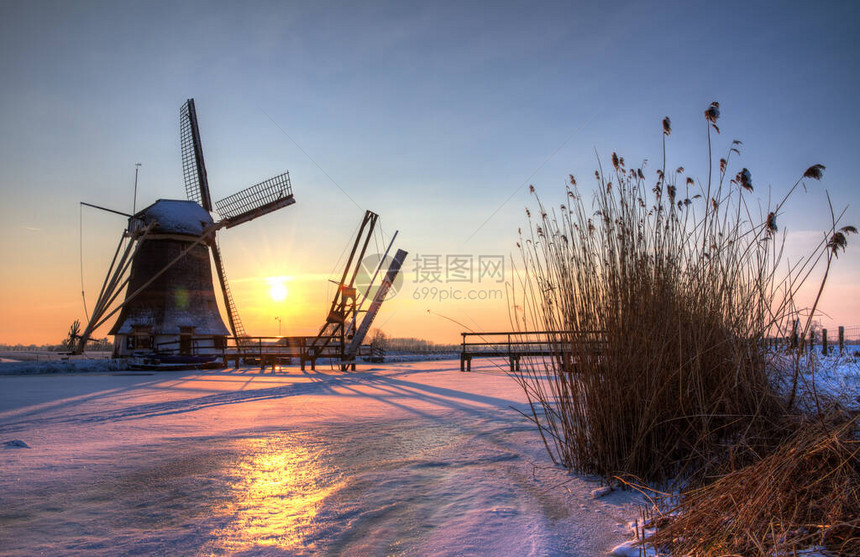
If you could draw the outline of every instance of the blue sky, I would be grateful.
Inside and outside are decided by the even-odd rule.
[[[526,185],[534,183],[546,201],[561,200],[563,180],[570,172],[585,179],[595,170],[595,150],[606,160],[614,149],[632,162],[660,157],[660,121],[668,114],[673,120],[668,166],[685,165],[689,174],[704,179],[707,173],[704,110],[713,99],[722,103],[720,150],[736,137],[744,142],[740,164],[750,169],[759,194],[778,196],[812,163],[826,164],[825,180],[797,199],[782,218],[793,247],[827,225],[826,186],[837,208],[849,205],[846,223],[860,225],[854,160],[860,149],[857,101],[860,96],[860,4],[848,2],[484,2],[242,2],[0,2],[0,189],[0,256],[3,260],[0,341],[46,342],[84,314],[80,303],[79,200],[130,211],[134,163],[142,163],[138,206],[183,194],[178,141],[178,109],[187,97],[196,99],[213,197],[218,198],[289,169],[298,204],[222,235],[221,242],[240,308],[248,308],[259,334],[271,334],[275,314],[289,309],[260,307],[251,294],[269,276],[316,277],[328,275],[366,208],[380,213],[386,234],[400,229],[399,245],[413,254],[510,254],[529,199]],[[485,329],[503,326],[497,303],[447,304],[414,300],[393,305],[386,324],[392,334],[455,341],[461,328],[434,313]],[[124,224],[120,217],[84,212],[84,286],[92,298]],[[823,307],[839,324],[860,324],[856,237],[831,278],[834,294]],[[301,295],[320,307],[318,319],[284,319],[285,332],[309,334],[324,317],[326,288],[308,286]]]

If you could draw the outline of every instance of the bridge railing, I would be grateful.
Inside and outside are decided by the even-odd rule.
[[[345,360],[339,344],[331,344],[321,351],[309,349],[315,337],[252,337],[248,336],[232,337],[195,336],[187,338],[158,343],[154,346],[156,353],[164,355],[215,355],[223,360],[226,367],[232,362],[237,368],[240,363],[258,363],[263,367],[289,363],[297,359],[303,371],[308,362],[313,370],[318,359],[338,360],[342,366],[350,366],[354,371],[356,358],[379,361],[384,357],[384,352],[378,349],[374,350],[370,345],[361,345],[355,358]]]
[[[509,359],[510,371],[520,371],[520,362],[523,357],[550,357],[562,359],[568,358],[575,351],[571,349],[575,343],[578,351],[584,348],[591,350],[599,350],[603,342],[602,331],[546,331],[465,332],[461,333],[462,338],[460,358],[460,371],[471,371],[471,360],[476,357]]]

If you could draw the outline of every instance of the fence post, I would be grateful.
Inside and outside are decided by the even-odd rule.
[[[265,371],[266,363],[263,354],[262,338],[261,336],[258,340],[258,353],[261,369],[261,373]]]
[[[460,371],[465,372],[466,348],[466,332],[461,333],[462,337],[462,346],[460,358]]]
[[[815,332],[814,330],[810,330],[809,335],[809,347],[810,355],[814,349],[815,337]]]
[[[828,337],[827,333],[828,333],[827,329],[822,329],[822,353],[823,355],[827,355],[828,351]]]
[[[793,350],[798,347],[798,339],[799,319],[796,319],[793,323],[790,342],[790,346]]]
[[[840,355],[842,355],[844,351],[844,326],[839,326],[838,329],[838,335],[839,351]]]

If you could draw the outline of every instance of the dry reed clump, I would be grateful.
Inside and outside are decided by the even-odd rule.
[[[567,203],[548,211],[538,198],[538,215],[529,214],[530,228],[519,244],[524,265],[512,307],[512,319],[517,330],[546,330],[551,357],[531,359],[515,376],[532,402],[530,419],[536,423],[553,460],[573,470],[604,475],[633,475],[650,482],[701,478],[730,459],[747,463],[783,438],[785,406],[767,378],[770,356],[764,341],[790,320],[794,293],[809,269],[801,264],[787,277],[778,273],[783,244],[776,238],[779,210],[803,178],[771,212],[755,217],[746,200],[753,188],[751,173],[745,168],[730,177],[729,163],[741,144],[733,141],[704,185],[686,176],[683,167],[667,172],[665,145],[672,128],[668,119],[663,121],[664,161],[653,182],[647,184],[643,168],[628,168],[623,158],[612,153],[612,170],[595,172],[596,192],[592,203],[583,198],[572,175],[566,189]],[[720,106],[714,102],[706,112],[709,157]],[[824,166],[814,165],[803,177],[819,179]]]
[[[860,440],[857,417],[837,425],[818,421],[800,428],[793,437],[772,454],[752,465],[728,474],[707,486],[684,493],[681,501],[646,542],[677,555],[790,555],[798,548],[822,546],[839,555],[860,555]]]

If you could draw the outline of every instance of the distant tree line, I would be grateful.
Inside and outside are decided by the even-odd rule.
[[[36,351],[59,352],[67,352],[68,348],[65,342],[57,344],[24,344],[20,343],[14,344],[0,344],[0,350],[7,351]],[[112,342],[106,337],[101,339],[90,339],[87,344],[87,351],[110,351],[114,348]]]
[[[459,351],[459,345],[449,344],[438,344],[424,339],[414,338],[392,338],[382,331],[378,329],[373,329],[369,336],[370,343],[383,349],[388,352],[429,353],[435,353],[454,352]]]
[[[13,345],[5,344],[0,344],[0,350],[11,351],[36,351],[59,352],[69,352],[74,349],[76,344],[80,338],[80,320],[75,320],[70,327],[67,337],[57,344],[44,344],[40,345],[32,344],[26,345],[18,343]],[[111,341],[107,337],[99,339],[91,338],[87,342],[87,350],[92,351],[111,351],[113,347]]]

